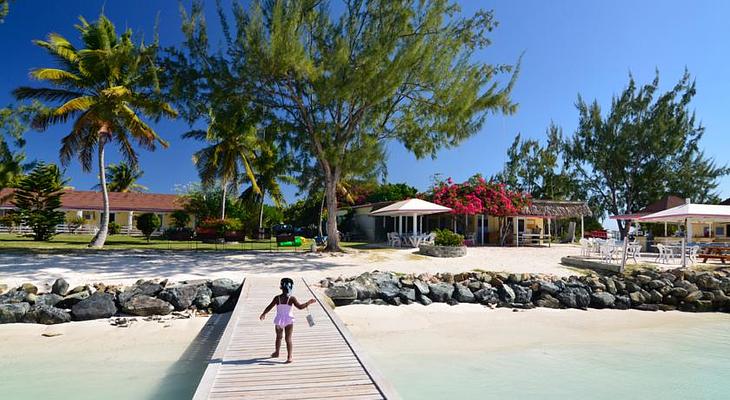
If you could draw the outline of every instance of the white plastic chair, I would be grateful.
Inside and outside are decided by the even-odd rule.
[[[584,256],[589,256],[590,252],[590,243],[588,239],[582,238],[578,241],[581,247],[581,255]]]
[[[602,261],[607,263],[611,263],[612,262],[614,258],[614,254],[616,250],[616,247],[614,246],[604,244],[600,246],[600,256]]]
[[[628,257],[632,258],[635,264],[638,264],[638,256],[640,256],[641,246],[641,244],[636,243],[628,245],[627,250],[627,259]]]
[[[695,246],[690,247],[688,250],[687,255],[691,264],[693,264],[693,265],[697,263],[697,258],[700,251],[700,246],[695,245]]]

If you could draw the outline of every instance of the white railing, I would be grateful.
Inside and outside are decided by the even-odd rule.
[[[66,224],[60,224],[56,226],[56,234],[90,234],[92,235],[97,233],[99,229],[97,225],[88,225],[74,226]],[[26,225],[20,225],[11,227],[3,225],[0,225],[0,234],[4,233],[7,234],[17,234],[24,235],[33,233],[32,229]],[[133,236],[141,236],[142,232],[135,227],[131,226],[122,226],[119,234]],[[162,234],[162,230],[157,230],[152,236],[158,236]]]

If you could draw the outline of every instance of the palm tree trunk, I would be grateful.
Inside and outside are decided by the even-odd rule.
[[[221,220],[225,219],[226,196],[227,190],[225,182],[222,182],[222,195],[221,214]]]
[[[102,248],[106,240],[108,234],[109,218],[110,211],[109,198],[105,172],[104,153],[104,149],[105,143],[103,138],[100,138],[98,146],[98,162],[100,181],[100,185],[102,190],[103,206],[103,213],[99,230],[88,246],[92,248]]]
[[[261,202],[259,220],[258,228],[259,232],[261,231],[263,223],[264,206],[265,196],[265,189],[261,188]]]
[[[323,191],[322,195],[322,199],[320,205],[319,219],[318,228],[318,233],[319,237],[323,237],[323,230],[322,226],[323,220],[324,207],[325,203],[326,195]]]

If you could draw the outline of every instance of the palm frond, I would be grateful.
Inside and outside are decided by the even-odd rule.
[[[55,102],[56,101],[67,101],[77,97],[83,96],[83,93],[73,91],[64,89],[38,88],[27,87],[23,86],[13,90],[13,94],[18,100],[33,99],[43,100]]]

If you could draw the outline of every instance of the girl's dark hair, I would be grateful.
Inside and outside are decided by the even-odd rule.
[[[294,283],[292,279],[288,278],[282,278],[280,282],[280,290],[281,288],[283,294],[288,295],[292,293],[293,289],[293,285]]]

